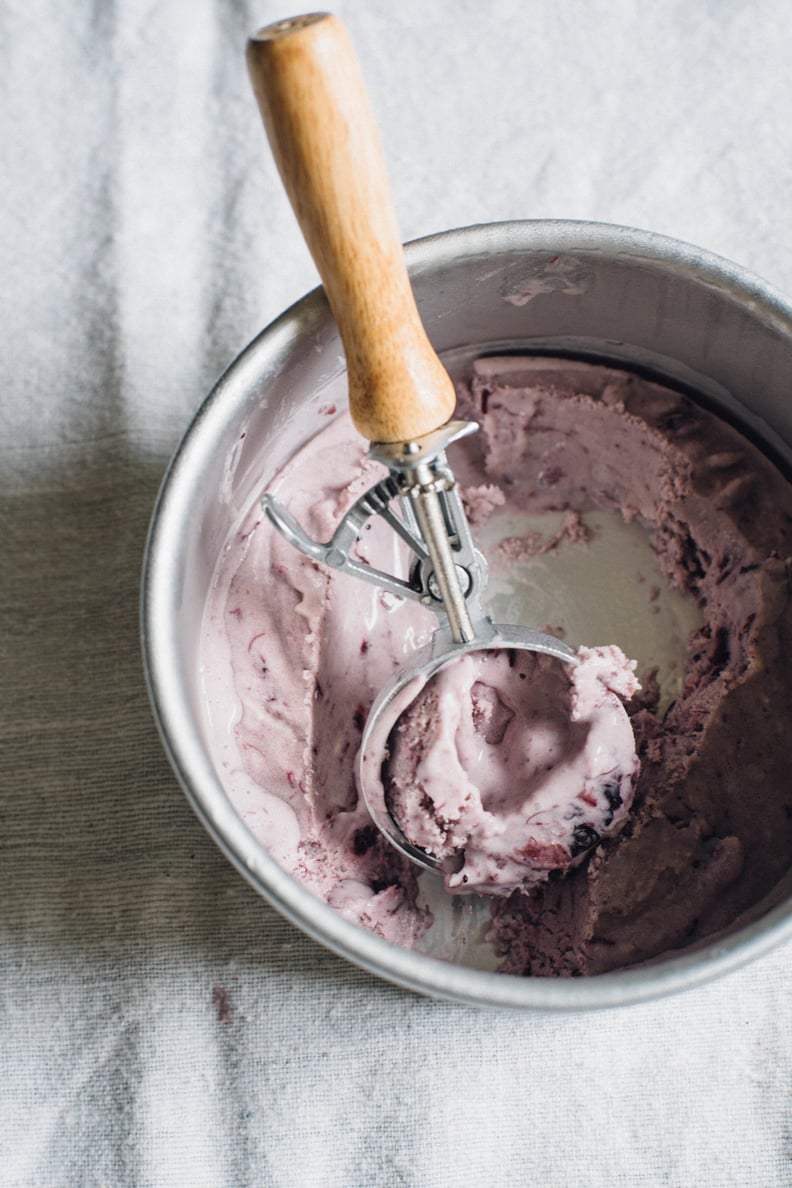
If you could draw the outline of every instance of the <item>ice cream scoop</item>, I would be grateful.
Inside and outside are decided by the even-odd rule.
[[[248,68],[274,156],[304,236],[315,261],[340,332],[347,362],[350,411],[356,428],[371,444],[370,455],[385,467],[383,479],[361,497],[346,514],[329,542],[313,541],[293,518],[267,494],[261,502],[274,525],[309,557],[427,605],[440,619],[430,646],[382,690],[369,715],[363,736],[357,773],[360,790],[375,823],[396,847],[419,864],[457,874],[464,842],[449,855],[421,841],[387,795],[382,777],[395,725],[420,690],[461,657],[487,650],[521,650],[549,657],[548,664],[577,666],[580,658],[566,643],[542,631],[494,624],[481,607],[488,567],[473,541],[445,450],[451,443],[478,428],[475,423],[451,420],[456,402],[455,387],[424,332],[406,270],[383,155],[358,63],[345,29],[333,15],[319,13],[281,21],[262,29],[248,42]],[[637,762],[629,722],[614,689],[601,682],[601,711],[609,718],[611,732],[631,742],[608,768],[607,746],[594,765],[596,778],[618,779],[620,807],[628,804]],[[361,531],[374,514],[386,521],[411,558],[404,576],[370,567],[355,550]],[[507,847],[518,868],[511,885],[522,885],[535,868],[530,839]],[[582,787],[572,767],[565,796],[554,799],[551,815],[565,817]],[[552,868],[544,851],[542,869],[562,868],[571,860],[569,845]],[[496,830],[514,829],[513,815],[495,814]],[[593,828],[573,858],[595,845],[601,833]],[[559,682],[565,698],[570,681]],[[571,712],[564,701],[560,716]]]

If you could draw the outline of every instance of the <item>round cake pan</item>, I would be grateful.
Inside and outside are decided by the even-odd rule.
[[[150,695],[166,750],[192,806],[215,841],[251,884],[290,920],[341,956],[380,976],[431,996],[477,1005],[529,1009],[579,1010],[630,1004],[692,987],[755,959],[792,935],[792,899],[787,898],[756,920],[695,949],[639,967],[583,978],[516,977],[465,967],[395,946],[343,918],[289,875],[252,836],[226,797],[206,739],[198,656],[203,609],[225,538],[254,497],[315,429],[317,404],[345,401],[343,356],[335,325],[321,289],[313,291],[258,336],[228,369],[190,424],[165,478],[151,524],[144,565],[142,611],[143,652]],[[779,456],[789,459],[792,442],[792,307],[778,292],[734,264],[683,243],[629,228],[568,221],[521,221],[461,228],[414,242],[405,249],[417,301],[431,339],[453,373],[461,374],[477,354],[502,350],[561,353],[629,365],[695,391],[705,402],[737,419]]]

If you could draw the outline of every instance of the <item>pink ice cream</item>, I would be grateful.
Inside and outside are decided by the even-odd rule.
[[[632,728],[619,696],[630,698],[639,688],[632,663],[616,647],[580,648],[576,664],[527,651],[505,648],[467,653],[433,676],[400,717],[390,735],[383,777],[390,812],[409,841],[443,862],[447,890],[507,895],[516,889],[526,890],[581,861],[604,838],[616,835],[628,816],[638,765]]]
[[[655,583],[675,590],[696,612],[699,624],[679,647],[685,669],[671,689],[652,670],[651,660],[637,652],[642,691],[626,704],[641,764],[630,809],[615,836],[609,833],[604,760],[584,824],[599,834],[594,846],[573,856],[575,816],[560,821],[559,864],[544,881],[486,899],[489,945],[504,971],[537,976],[594,974],[695,945],[772,904],[792,865],[792,784],[788,778],[787,709],[792,699],[792,489],[783,472],[738,431],[678,392],[614,368],[539,358],[493,358],[476,361],[460,391],[459,415],[481,421],[481,438],[458,444],[450,458],[478,533],[503,520],[503,542],[487,548],[492,566],[515,567],[526,557],[593,548],[603,518],[637,527],[663,570]],[[447,908],[444,890],[436,890],[377,832],[361,803],[353,774],[363,728],[375,695],[429,638],[436,624],[430,612],[307,561],[255,509],[228,537],[206,612],[201,661],[207,708],[207,734],[228,796],[249,828],[295,877],[345,915],[401,946],[422,946]],[[313,536],[326,541],[350,504],[381,476],[346,417],[317,419],[317,433],[270,487]],[[481,746],[481,760],[463,750],[458,763],[491,818],[509,817],[528,799],[493,776],[486,754],[509,775],[520,747],[491,754],[507,715],[474,674],[467,675],[473,744]],[[399,559],[392,533],[379,522],[363,532],[360,558],[389,570]],[[563,519],[563,532],[541,536],[518,518],[551,511]],[[449,919],[479,902],[477,897],[452,897]],[[578,694],[584,706],[603,686],[597,677]],[[620,642],[617,628],[602,639],[571,638],[572,644]],[[438,818],[418,813],[416,828],[432,830]],[[658,590],[646,590],[646,614],[651,616]],[[575,733],[571,715],[552,729]],[[465,854],[475,881],[483,869]],[[612,764],[627,779],[625,756]],[[499,855],[513,865],[514,846]],[[497,855],[492,836],[483,853]]]

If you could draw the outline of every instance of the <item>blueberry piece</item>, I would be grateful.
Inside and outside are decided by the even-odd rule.
[[[570,846],[570,854],[574,858],[595,846],[600,840],[600,835],[594,828],[588,825],[583,824],[577,826],[573,833],[572,842]]]
[[[604,823],[607,826],[611,824],[616,810],[622,805],[623,801],[620,790],[620,784],[617,782],[611,782],[603,786],[602,791],[610,811]]]
[[[353,851],[357,856],[361,856],[367,852],[375,843],[379,835],[376,827],[372,824],[359,828],[355,833],[353,837]]]

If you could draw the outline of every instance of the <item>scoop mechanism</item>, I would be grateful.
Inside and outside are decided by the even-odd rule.
[[[440,623],[429,644],[377,696],[366,721],[357,768],[358,787],[375,824],[401,853],[428,869],[446,868],[435,856],[410,842],[391,813],[383,787],[382,768],[391,728],[428,679],[466,652],[503,647],[545,654],[572,665],[578,657],[567,644],[548,634],[522,627],[495,625],[482,608],[488,565],[475,545],[446,454],[447,446],[478,429],[476,423],[452,420],[456,399],[453,383],[427,338],[415,302],[406,269],[381,146],[356,56],[342,23],[331,14],[317,13],[280,21],[259,31],[247,45],[248,68],[273,154],[305,239],[316,264],[340,332],[347,361],[350,411],[356,429],[371,443],[369,455],[387,467],[387,475],[354,503],[326,544],[310,538],[294,518],[267,493],[261,499],[267,515],[284,536],[307,556],[406,598],[416,599],[436,614]],[[365,523],[374,514],[384,519],[413,554],[407,578],[382,571],[358,561],[352,551]]]

